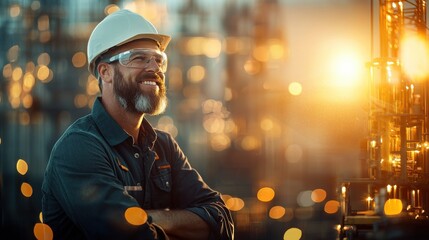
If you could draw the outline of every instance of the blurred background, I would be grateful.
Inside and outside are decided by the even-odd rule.
[[[368,87],[370,72],[367,62],[372,60],[378,49],[377,28],[373,27],[374,19],[378,19],[378,1],[366,0],[219,0],[213,1],[188,0],[1,0],[0,5],[0,140],[1,238],[7,234],[15,239],[36,239],[33,230],[36,223],[40,223],[41,201],[41,183],[52,145],[70,123],[91,111],[92,103],[99,93],[97,81],[87,70],[86,43],[94,26],[108,14],[123,8],[138,12],[154,23],[159,32],[173,36],[167,51],[169,59],[167,77],[169,105],[165,115],[147,117],[152,125],[169,132],[176,138],[192,164],[198,170],[209,185],[221,192],[234,217],[236,228],[236,239],[337,239],[340,218],[338,186],[341,179],[360,177],[366,174],[368,123]]]

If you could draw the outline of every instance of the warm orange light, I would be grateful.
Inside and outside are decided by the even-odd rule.
[[[284,207],[280,206],[274,206],[270,209],[269,213],[269,217],[273,219],[278,219],[282,218],[285,214],[286,213],[286,209]]]
[[[9,9],[9,13],[12,18],[14,18],[20,15],[21,11],[21,9],[20,5],[16,4],[12,4],[14,5],[11,5]]]
[[[285,152],[285,156],[287,161],[291,163],[295,163],[300,161],[302,159],[303,155],[303,150],[301,146],[297,144],[292,144],[288,146]]]
[[[25,182],[21,184],[21,193],[26,197],[31,197],[33,193],[33,191],[32,186],[28,183]]]
[[[219,57],[220,54],[222,49],[222,45],[221,41],[215,38],[207,38],[205,41],[202,49],[205,55],[210,58],[215,58]]]
[[[243,208],[245,204],[243,200],[241,198],[231,197],[225,203],[226,206],[229,210],[234,211],[239,211]]]
[[[280,40],[276,39],[273,39],[269,41],[269,54],[271,59],[275,60],[279,60],[285,58],[285,50],[284,46]]]
[[[39,214],[39,220],[42,224],[44,222],[43,218],[43,214],[41,211]]]
[[[326,197],[326,195],[327,195],[325,190],[323,189],[317,189],[313,190],[311,194],[311,198],[313,201],[318,203],[324,201]]]
[[[297,240],[301,239],[302,235],[302,230],[298,228],[289,228],[284,234],[283,239],[286,240]]]
[[[203,66],[199,65],[194,65],[196,66],[192,66],[187,72],[187,76],[189,80],[189,81],[194,82],[199,82],[204,79],[206,72],[205,74],[205,69]]]
[[[340,203],[338,201],[334,200],[330,200],[326,202],[324,209],[325,212],[329,214],[333,214],[337,212],[340,206]]]
[[[53,232],[51,228],[47,224],[41,223],[37,223],[34,225],[33,232],[35,237],[39,240],[52,240],[53,238]]]
[[[74,101],[74,105],[78,108],[82,108],[86,106],[88,102],[88,99],[86,95],[83,94],[79,94],[75,96]]]
[[[245,150],[249,151],[254,150],[259,148],[261,144],[258,138],[257,138],[253,136],[247,136],[243,138],[241,142],[241,147]]]
[[[38,65],[43,65],[48,66],[50,63],[50,55],[47,53],[43,53],[39,55],[37,61]]]
[[[82,52],[76,52],[72,57],[72,63],[74,67],[79,68],[85,66],[86,62],[86,54]]]
[[[288,90],[291,95],[296,96],[301,95],[302,91],[302,85],[299,83],[297,82],[293,82],[289,84]]]
[[[385,215],[396,215],[401,213],[403,208],[403,205],[400,199],[396,199],[392,198],[387,200],[384,205],[384,211]]]
[[[203,121],[203,126],[206,131],[210,133],[222,133],[225,127],[225,120],[217,116],[213,115],[210,115],[206,117],[205,118]]]
[[[50,22],[49,17],[48,15],[41,15],[38,19],[38,30],[41,31],[48,31],[50,27],[50,23],[48,22]]]
[[[269,118],[265,118],[261,120],[260,125],[261,129],[265,131],[269,131],[273,129],[274,125],[273,120]]]
[[[255,59],[261,62],[267,62],[269,59],[269,50],[267,46],[265,45],[257,45],[253,50],[253,54],[252,54]]]
[[[362,76],[364,69],[362,62],[357,55],[349,50],[345,50],[337,54],[334,58],[332,64],[332,69],[334,84],[339,87],[351,87],[355,86],[358,81],[360,80],[360,76]]]
[[[28,72],[24,74],[23,83],[23,90],[27,92],[30,92],[33,87],[35,84],[35,79],[32,73]]]
[[[29,107],[30,109],[33,104],[33,98],[31,94],[25,94],[22,99],[22,103],[23,107],[28,109]]]
[[[400,56],[402,67],[404,73],[413,78],[419,80],[429,76],[429,49],[428,44],[425,39],[413,33],[407,33],[401,43],[401,47]]]
[[[258,74],[262,69],[262,67],[260,63],[259,62],[252,59],[250,59],[246,61],[244,65],[244,69],[248,74],[253,75]]]
[[[257,199],[263,202],[268,202],[274,199],[275,193],[274,189],[273,189],[269,187],[264,187],[260,189],[259,190],[257,193]]]
[[[99,84],[97,79],[91,75],[88,78],[88,83],[87,81],[86,91],[88,95],[96,95],[99,91]]]
[[[37,78],[42,81],[46,81],[47,80],[49,76],[50,70],[47,66],[43,65],[42,65],[40,66],[39,67],[37,73]]]
[[[10,64],[6,64],[3,68],[3,76],[6,78],[8,78],[12,76],[13,69],[11,64],[9,63]]]
[[[232,198],[232,196],[227,194],[222,194],[221,197],[224,202],[225,202],[231,198]]]
[[[16,168],[19,174],[24,175],[27,173],[28,169],[28,165],[25,160],[21,159],[20,159],[17,161]]]
[[[23,71],[21,67],[17,67],[13,69],[12,76],[12,80],[15,81],[19,81],[23,74]]]
[[[210,137],[210,144],[211,148],[215,151],[222,151],[228,148],[231,144],[231,140],[229,136],[225,134],[221,133],[217,134],[214,134],[214,135]]]
[[[110,4],[106,6],[104,10],[105,14],[108,15],[109,15],[121,9],[115,4]]]
[[[11,83],[9,87],[10,87],[9,92],[10,97],[15,98],[21,97],[20,96],[22,92],[21,84],[18,82],[14,82],[12,83]]]
[[[138,207],[131,207],[125,210],[125,218],[127,222],[133,225],[137,225],[136,226],[145,224],[147,220],[148,217],[147,214],[142,208]]]

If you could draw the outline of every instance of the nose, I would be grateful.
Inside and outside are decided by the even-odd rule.
[[[145,67],[147,71],[155,72],[159,72],[161,71],[160,67],[157,62],[156,63],[155,57],[152,56],[148,61],[146,64],[146,67]]]

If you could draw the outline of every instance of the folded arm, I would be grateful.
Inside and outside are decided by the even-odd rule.
[[[208,239],[210,230],[208,224],[197,215],[187,210],[147,210],[148,215],[152,217],[153,222],[159,225],[165,232],[171,240],[178,239],[187,239],[191,240],[196,239]]]

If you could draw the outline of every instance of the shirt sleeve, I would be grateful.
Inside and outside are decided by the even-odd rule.
[[[124,191],[123,185],[115,175],[113,163],[109,156],[108,146],[91,134],[80,132],[73,132],[66,135],[54,146],[45,175],[44,191],[51,196],[60,207],[56,209],[48,209],[55,204],[45,206],[48,216],[43,215],[48,219],[47,223],[53,225],[54,235],[56,230],[66,234],[65,226],[71,221],[70,225],[82,231],[86,238],[91,239],[157,239],[157,234],[149,220],[145,220],[144,211],[132,212],[139,207],[137,201]],[[62,216],[62,210],[67,217]]]
[[[193,168],[191,166],[187,158],[177,143],[172,137],[168,135],[171,146],[170,156],[172,168],[173,187],[172,189],[175,208],[179,208],[186,209],[196,214],[204,220],[209,226],[211,230],[210,237],[209,239],[220,239],[225,240],[234,238],[234,223],[230,212],[221,197],[220,193],[210,188],[204,181],[198,172]]]

